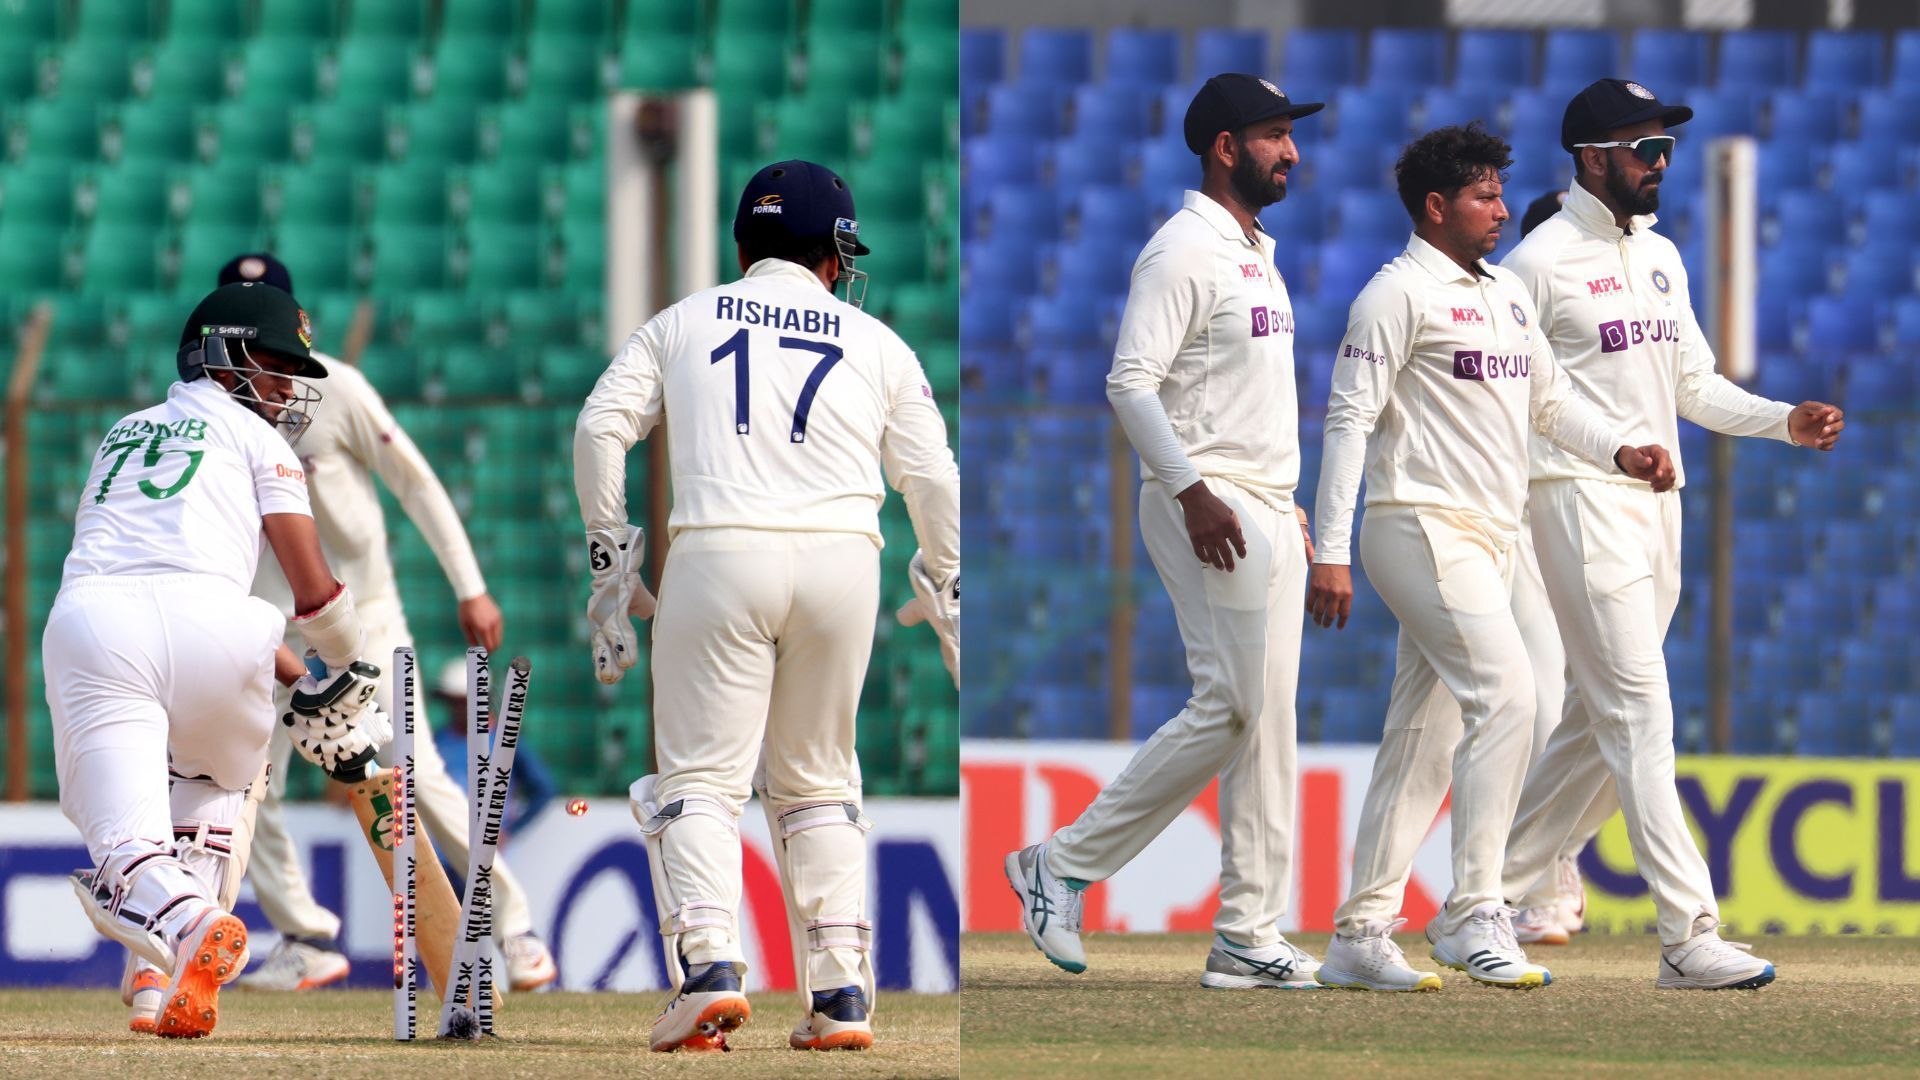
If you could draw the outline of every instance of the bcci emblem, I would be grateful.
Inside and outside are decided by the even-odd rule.
[[[1260,79],[1260,84],[1269,91],[1275,95],[1281,97],[1285,97],[1285,94],[1274,84],[1264,79]]]
[[[1520,305],[1516,302],[1510,302],[1510,311],[1514,319],[1519,326],[1523,328],[1529,324],[1524,311]]]
[[[1635,82],[1626,82],[1625,89],[1630,93],[1637,97],[1647,100],[1655,100],[1655,95],[1643,86]]]
[[[1654,269],[1650,275],[1652,283],[1658,292],[1664,295],[1669,294],[1671,286],[1669,279],[1662,269]]]

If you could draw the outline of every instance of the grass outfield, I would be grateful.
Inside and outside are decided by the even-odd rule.
[[[1476,1074],[1726,1075],[1864,1065],[1868,1074],[1913,1075],[1920,1066],[1920,938],[1768,938],[1755,949],[1775,963],[1781,977],[1761,991],[1699,993],[1655,990],[1657,945],[1651,938],[1584,936],[1565,948],[1538,947],[1531,956],[1550,967],[1555,982],[1534,992],[1485,987],[1428,961],[1419,933],[1400,936],[1417,968],[1442,971],[1446,989],[1438,993],[1379,994],[1336,990],[1207,992],[1197,984],[1210,939],[1203,935],[1098,935],[1088,938],[1089,971],[1078,977],[1052,967],[1022,935],[968,935],[963,938],[962,1069],[966,1077],[1203,1076],[1223,1080],[1315,1070],[1322,1076],[1430,1073],[1442,1068]],[[1301,935],[1294,939],[1317,956],[1325,955],[1326,935]]]
[[[787,1033],[798,1018],[798,1000],[791,992],[756,995],[754,1017],[731,1040],[734,1051],[723,1055],[648,1054],[648,1031],[664,994],[546,993],[514,996],[501,1010],[497,1024],[501,1039],[479,1045],[440,1043],[428,1038],[408,1045],[391,1041],[391,994],[380,991],[320,991],[297,994],[223,992],[218,1030],[206,1040],[179,1042],[129,1033],[124,1009],[115,991],[15,991],[0,991],[0,1077],[79,1077],[108,1075],[145,1080],[173,1077],[422,1077],[484,1075],[489,1077],[700,1076],[735,1078],[828,1076],[953,1077],[958,1071],[958,1019],[955,996],[882,993],[875,1016],[877,1044],[870,1052],[800,1053],[786,1048]],[[438,1003],[423,994],[422,1030],[431,1035]]]

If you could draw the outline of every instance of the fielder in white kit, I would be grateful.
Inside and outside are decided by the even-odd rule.
[[[82,494],[73,544],[42,641],[62,810],[81,832],[95,865],[72,880],[95,929],[168,974],[162,987],[143,989],[155,1007],[144,1030],[166,1037],[200,1038],[215,1029],[219,987],[237,977],[248,961],[246,927],[231,911],[246,864],[254,800],[264,776],[276,680],[294,687],[285,721],[302,753],[340,779],[363,779],[391,730],[374,698],[378,667],[360,662],[362,635],[351,592],[329,570],[310,514],[304,473],[292,447],[313,418],[326,368],[311,355],[309,321],[290,295],[263,285],[235,284],[211,292],[192,312],[181,335],[177,382],[163,404],[126,416],[103,439]],[[287,620],[272,605],[247,595],[265,537],[289,572],[297,626],[326,673],[317,679],[281,641]]]
[[[1673,717],[1662,645],[1681,586],[1681,460],[1675,455],[1675,490],[1661,493],[1536,442],[1532,456],[1532,528],[1541,570],[1566,647],[1571,677],[1564,715],[1526,781],[1506,852],[1505,894],[1528,906],[1521,924],[1542,922],[1555,877],[1550,865],[1571,841],[1583,841],[1616,808],[1624,809],[1636,862],[1656,904],[1663,950],[1657,985],[1664,988],[1753,988],[1773,981],[1772,965],[1719,938],[1716,901],[1709,872],[1688,828],[1674,782]],[[1830,451],[1845,424],[1840,409],[1815,401],[1795,406],[1751,395],[1715,372],[1715,359],[1693,315],[1686,270],[1673,243],[1653,231],[1659,190],[1677,142],[1667,130],[1692,118],[1687,106],[1664,104],[1639,83],[1602,78],[1579,92],[1566,109],[1562,139],[1578,170],[1563,209],[1527,237],[1505,261],[1538,302],[1540,326],[1580,394],[1629,437],[1677,445],[1677,416],[1726,434],[1766,437]]]
[[[1532,674],[1510,602],[1526,476],[1528,427],[1601,469],[1619,468],[1663,487],[1671,484],[1671,464],[1661,446],[1627,446],[1601,415],[1575,394],[1537,326],[1530,299],[1514,274],[1485,264],[1507,217],[1499,174],[1510,164],[1508,145],[1476,124],[1432,131],[1408,145],[1395,168],[1399,194],[1415,223],[1407,250],[1379,272],[1354,302],[1333,375],[1317,511],[1319,540],[1307,603],[1317,625],[1343,627],[1352,601],[1349,540],[1356,492],[1365,471],[1368,509],[1359,545],[1372,582],[1401,625],[1391,702],[1357,833],[1350,897],[1336,912],[1337,933],[1316,976],[1325,985],[1372,990],[1438,990],[1440,977],[1412,969],[1392,939],[1411,861],[1439,806],[1421,796],[1452,781],[1453,891],[1427,931],[1435,959],[1484,983],[1512,987],[1544,986],[1551,975],[1524,957],[1500,892],[1500,859],[1531,750],[1535,704]],[[1439,682],[1460,706],[1450,718],[1426,706]]]
[[[1136,262],[1108,385],[1108,398],[1143,464],[1140,531],[1171,600],[1196,686],[1186,708],[1157,731],[1077,819],[1044,842],[1007,855],[1004,870],[1022,905],[1023,924],[1035,946],[1054,964],[1076,974],[1087,966],[1079,935],[1083,889],[1120,871],[1181,813],[1216,775],[1220,778],[1221,888],[1213,942],[1201,980],[1205,988],[1314,988],[1315,961],[1279,934],[1291,884],[1296,771],[1296,696],[1306,570],[1311,551],[1304,514],[1292,502],[1299,466],[1293,311],[1257,211],[1284,198],[1287,171],[1301,160],[1292,138],[1293,120],[1321,110],[1320,103],[1292,103],[1275,85],[1251,75],[1223,74],[1209,79],[1191,102],[1184,122],[1187,145],[1201,158],[1202,185],[1151,239]]]
[[[388,552],[387,531],[374,485],[375,474],[395,495],[438,558],[459,604],[457,618],[469,643],[497,649],[504,627],[452,502],[430,466],[366,377],[353,367],[316,352],[330,370],[326,408],[317,415],[298,447],[318,533],[329,563],[353,592],[366,638],[366,654],[377,661],[391,657],[395,646],[412,644]],[[291,743],[279,729],[270,745],[271,783],[258,810],[249,873],[259,905],[281,937],[270,955],[239,983],[253,990],[304,990],[345,979],[350,964],[335,942],[341,919],[315,900],[302,870],[297,845],[285,826],[282,802]],[[471,802],[450,776],[431,738],[416,745],[416,795],[422,820],[438,853],[464,867]],[[511,989],[529,990],[551,981],[557,973],[548,949],[532,931],[532,919],[522,888],[500,859],[495,866],[496,932],[506,959]],[[219,274],[220,284],[254,280],[292,294],[289,270],[269,253],[236,256]],[[262,558],[252,591],[292,615],[293,597],[277,559]],[[296,652],[304,647],[297,624],[289,624],[287,641]],[[391,716],[391,688],[383,681],[378,700]]]
[[[594,577],[590,610],[596,671],[613,683],[638,659],[630,613],[646,618],[655,603],[638,576],[645,537],[626,521],[625,456],[634,443],[667,421],[674,498],[653,638],[654,724],[659,772],[633,784],[631,805],[647,842],[663,945],[675,992],[651,1029],[652,1050],[717,1049],[751,1013],[740,979],[747,969],[738,927],[742,882],[738,815],[756,789],[768,815],[795,941],[805,1015],[788,1039],[796,1050],[870,1047],[874,980],[866,882],[867,855],[854,725],[878,607],[882,470],[904,497],[921,549],[911,560],[914,616],[932,622],[958,679],[959,477],[932,392],[914,354],[892,330],[858,308],[866,283],[852,262],[863,254],[851,191],[837,175],[815,163],[785,160],[759,170],[741,196],[734,227],[743,279],[690,295],[635,332],[589,395],[575,431],[576,482]]]

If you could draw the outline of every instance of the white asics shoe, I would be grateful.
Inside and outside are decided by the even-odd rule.
[[[557,969],[549,949],[537,935],[530,932],[510,937],[503,945],[510,989],[515,992],[531,991],[552,983],[557,977]]]
[[[1465,972],[1471,979],[1484,984],[1508,988],[1529,989],[1551,984],[1551,975],[1546,968],[1528,962],[1515,934],[1512,909],[1503,905],[1483,904],[1473,910],[1465,924],[1456,932],[1436,936],[1439,919],[1428,925],[1426,935],[1431,945],[1432,958],[1443,965]]]
[[[1047,845],[1043,843],[1009,853],[1004,862],[1005,875],[1022,904],[1022,923],[1032,942],[1055,965],[1071,973],[1083,973],[1086,969],[1084,948],[1080,938],[1084,882],[1078,888],[1050,873],[1045,864]]]
[[[1584,918],[1586,906],[1586,896],[1583,877],[1580,870],[1577,855],[1566,855],[1558,859],[1556,865],[1556,883],[1559,896],[1560,920],[1562,926],[1569,935],[1582,932],[1585,927]]]
[[[1514,921],[1514,933],[1520,945],[1567,945],[1570,940],[1570,935],[1561,918],[1563,909],[1559,903],[1549,905],[1532,907],[1521,910]]]
[[[1357,935],[1336,934],[1329,945],[1326,959],[1315,971],[1316,981],[1326,986],[1369,991],[1439,991],[1443,982],[1437,973],[1415,971],[1409,966],[1402,951],[1389,935],[1405,923],[1406,919],[1396,919],[1391,922],[1375,921],[1366,923]]]
[[[1265,988],[1292,989],[1316,989],[1321,986],[1314,976],[1321,965],[1304,951],[1282,938],[1270,945],[1259,947],[1242,946],[1217,934],[1201,977],[1201,986],[1211,989],[1242,989]]]
[[[138,1034],[153,1034],[157,1028],[157,1019],[167,986],[167,973],[147,963],[129,952],[123,971],[121,990],[123,1003],[130,1008],[129,1029]]]
[[[1663,948],[1662,959],[1656,984],[1658,988],[1685,989],[1757,989],[1775,980],[1775,969],[1771,963],[1750,954],[1751,945],[1721,940],[1717,932],[1718,922],[1712,915],[1702,913],[1696,917],[1693,926],[1694,936],[1681,944]]]
[[[727,1035],[746,1023],[751,1015],[750,1004],[741,989],[741,976],[731,961],[719,961],[705,965],[698,974],[690,974],[685,977],[679,990],[654,1021],[651,1031],[650,1047],[655,1052],[692,1051],[728,1051]]]
[[[297,991],[314,989],[345,980],[351,970],[346,956],[340,952],[288,937],[282,937],[266,959],[257,969],[241,978],[238,984],[242,989],[266,991]]]

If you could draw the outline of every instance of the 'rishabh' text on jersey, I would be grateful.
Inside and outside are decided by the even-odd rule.
[[[72,547],[64,566],[63,581],[85,576],[196,573],[228,578],[244,591],[253,580],[263,541],[262,517],[274,513],[310,514],[307,489],[299,460],[280,433],[206,377],[172,385],[165,403],[131,414],[115,424],[100,444],[81,495]]]
[[[1204,193],[1187,191],[1183,207],[1160,228],[1136,260],[1107,387],[1108,397],[1142,460],[1145,473],[1177,494],[1204,476],[1222,477],[1261,495],[1278,508],[1290,508],[1299,473],[1297,396],[1295,386],[1293,312],[1286,287],[1273,262],[1274,239],[1257,230],[1251,241],[1232,214]]]
[[[1470,272],[1416,234],[1403,253],[1381,269],[1353,303],[1332,378],[1317,510],[1316,563],[1348,563],[1353,506],[1364,468],[1369,504],[1428,506],[1473,515],[1496,533],[1516,539],[1528,482],[1528,428],[1533,428],[1597,464],[1609,462],[1622,443],[1601,416],[1575,393],[1536,326],[1531,299],[1513,273],[1476,260]]]
[[[1603,203],[1584,188],[1574,183],[1561,210],[1529,234],[1502,263],[1530,290],[1540,314],[1540,327],[1575,388],[1607,418],[1631,445],[1658,443],[1671,451],[1678,488],[1686,482],[1677,433],[1677,415],[1721,433],[1791,440],[1786,419],[1793,406],[1753,395],[1721,377],[1691,307],[1688,277],[1676,246],[1652,230],[1654,215],[1635,217],[1624,231]],[[1642,483],[1622,473],[1600,469],[1537,438],[1532,446],[1532,476],[1536,479],[1570,478]]]
[[[945,495],[929,503],[915,495],[916,479],[957,492],[957,474],[933,393],[914,354],[889,327],[827,291],[812,271],[786,260],[763,259],[739,280],[693,294],[654,317],[632,336],[589,395],[575,435],[576,486],[587,527],[616,527],[625,521],[624,454],[658,422],[667,419],[673,493],[669,530],[720,527],[862,533],[880,544],[878,513],[885,495],[881,466],[905,496],[931,570],[948,573],[958,565],[958,512]]]
[[[434,551],[459,601],[485,594],[486,587],[468,538],[450,499],[426,460],[361,371],[322,355],[329,370],[322,403],[296,449],[313,494],[312,511],[327,564],[361,604],[397,594],[384,519],[372,476],[378,474]],[[252,591],[293,615],[293,593],[271,552],[263,559]]]

